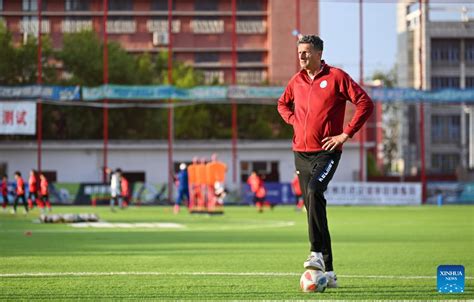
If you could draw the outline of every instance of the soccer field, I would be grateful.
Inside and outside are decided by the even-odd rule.
[[[184,212],[174,216],[170,208],[160,207],[131,208],[113,213],[107,207],[55,207],[55,213],[97,213],[103,221],[111,223],[100,228],[34,223],[39,214],[37,210],[27,216],[23,215],[0,214],[0,299],[17,300],[89,300],[230,300],[381,299],[474,299],[474,207],[470,206],[418,207],[328,207],[328,216],[332,237],[335,268],[338,277],[339,289],[328,289],[323,293],[302,293],[299,289],[299,280],[308,251],[305,213],[297,212],[291,207],[279,207],[261,214],[250,207],[227,207],[224,215],[212,217],[193,215]],[[460,264],[465,266],[466,288],[463,294],[439,294],[436,289],[436,267],[443,264]]]

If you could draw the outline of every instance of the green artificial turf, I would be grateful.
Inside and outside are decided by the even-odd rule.
[[[474,206],[366,207],[328,207],[328,216],[333,244],[334,263],[340,287],[322,293],[302,293],[299,289],[299,277],[303,271],[302,264],[308,253],[306,215],[287,206],[260,214],[251,207],[227,207],[223,216],[202,216],[185,213],[174,215],[169,207],[134,207],[113,213],[106,207],[55,207],[54,213],[97,213],[103,221],[120,223],[167,222],[181,224],[180,229],[114,228],[76,228],[63,224],[40,224],[35,221],[40,214],[37,209],[28,215],[0,213],[0,299],[15,300],[247,300],[268,300],[415,299],[419,300],[474,299]],[[439,294],[436,289],[436,267],[443,264],[460,264],[465,266],[466,278],[465,292],[461,294]]]

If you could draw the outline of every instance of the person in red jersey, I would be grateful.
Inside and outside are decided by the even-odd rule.
[[[323,42],[320,37],[313,35],[304,35],[299,38],[297,45],[299,62],[302,69],[291,78],[284,92],[278,101],[278,110],[284,121],[292,126],[294,131],[293,142],[293,148],[295,159],[295,164],[304,198],[305,207],[307,211],[308,229],[310,245],[310,255],[304,263],[305,269],[314,269],[328,272],[328,287],[337,287],[333,266],[331,242],[326,213],[326,201],[324,193],[335,172],[341,156],[343,144],[359,130],[371,115],[374,106],[372,101],[365,91],[344,71],[329,65],[322,60]],[[355,105],[355,112],[350,122],[344,127],[345,108],[347,100]]]
[[[122,174],[120,178],[121,190],[121,197],[122,203],[121,208],[125,208],[128,207],[130,200],[130,192],[129,183],[125,176]]]
[[[16,197],[14,202],[14,206],[13,213],[16,213],[18,202],[21,199],[25,209],[25,213],[28,213],[28,206],[25,197],[25,187],[23,179],[20,172],[16,170],[15,174],[16,186]]]
[[[304,205],[304,202],[300,184],[299,181],[298,175],[299,174],[295,173],[291,183],[292,190],[295,196],[295,205],[297,210],[301,210]]]
[[[34,207],[33,202],[34,200],[39,208],[43,208],[42,202],[41,201],[38,197],[37,191],[38,193],[39,189],[38,184],[37,174],[35,170],[31,170],[29,175],[28,184],[28,191],[29,189],[28,198],[28,206],[30,210]]]
[[[257,208],[258,212],[263,212],[263,207],[265,200],[266,196],[266,192],[262,178],[258,175],[256,171],[252,171],[251,175],[249,176],[247,180],[247,184],[250,186],[250,190],[253,194],[253,202]]]
[[[43,173],[41,173],[40,176],[40,193],[43,204],[48,210],[49,211],[51,211],[51,205],[49,199],[49,190],[48,186],[49,186],[47,179]]]
[[[2,206],[4,213],[6,210],[6,208],[8,204],[8,177],[5,173],[5,175],[3,175],[1,184],[0,189],[3,201]]]

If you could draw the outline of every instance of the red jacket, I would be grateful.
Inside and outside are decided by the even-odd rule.
[[[2,181],[1,186],[1,194],[3,195],[7,195],[8,193],[8,185],[7,181]]]
[[[24,195],[25,193],[24,182],[22,178],[23,177],[18,177],[17,180],[17,184],[16,191],[17,195]]]
[[[43,196],[48,195],[48,182],[45,178],[40,180],[40,194]]]
[[[37,178],[34,174],[34,176],[30,176],[28,181],[29,187],[29,192],[35,192],[36,194],[37,189],[38,191],[37,184]]]
[[[373,109],[373,102],[367,94],[350,76],[340,69],[327,65],[322,60],[322,69],[312,81],[306,71],[302,70],[292,77],[284,92],[278,101],[278,110],[285,122],[292,125],[294,129],[293,146],[293,151],[312,152],[323,150],[323,138],[347,133],[351,138],[362,126],[369,117]],[[346,103],[347,99],[356,105],[356,111],[348,126],[343,127]],[[341,150],[342,145],[336,149]]]
[[[300,185],[298,176],[295,176],[291,182],[292,188],[295,195],[302,195],[302,193]]]
[[[124,177],[122,177],[121,182],[121,195],[124,196],[128,197],[130,195],[129,188],[129,184],[128,180]]]

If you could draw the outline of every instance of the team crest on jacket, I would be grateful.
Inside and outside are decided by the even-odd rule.
[[[323,80],[320,84],[320,88],[326,88],[328,83],[327,84],[327,80]]]

